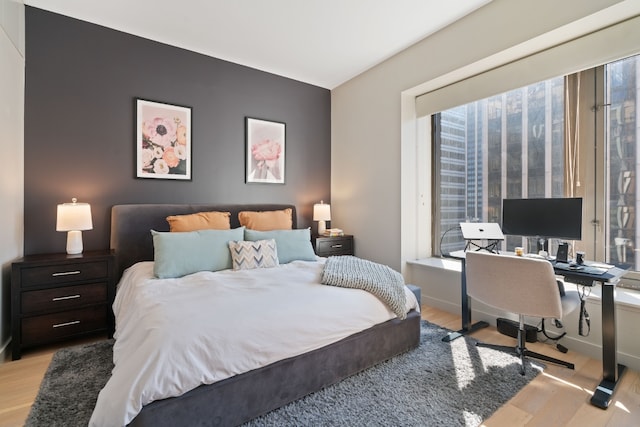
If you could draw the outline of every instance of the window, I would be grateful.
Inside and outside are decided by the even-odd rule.
[[[640,55],[606,65],[605,105],[609,114],[606,117],[606,135],[605,142],[607,154],[606,173],[608,183],[606,228],[608,245],[607,258],[610,262],[631,264],[634,270],[640,270],[640,260],[636,255],[636,249],[640,247],[640,228],[637,224],[636,217],[640,200],[640,193],[637,189],[636,182],[640,160],[638,156],[640,124],[640,118],[638,114],[637,103],[640,98]]]
[[[436,183],[435,231],[443,240],[437,239],[438,247],[433,248],[433,253],[448,252],[464,248],[464,243],[456,226],[463,221],[501,222],[501,204],[503,198],[542,197],[563,196],[563,163],[564,86],[563,78],[556,78],[444,111],[433,116]],[[506,244],[511,248],[523,245],[521,238],[510,236]]]
[[[501,201],[505,198],[564,197],[566,193],[565,182],[565,78],[558,77],[457,107],[432,115],[434,173],[433,180],[433,231],[434,235],[432,253],[439,254],[464,248],[464,244],[457,228],[459,222],[470,220],[501,223]],[[583,236],[596,242],[597,249],[587,250],[588,258],[602,258],[605,262],[631,264],[633,270],[640,270],[640,257],[636,257],[636,248],[640,248],[640,227],[636,227],[636,213],[640,207],[640,191],[636,191],[636,177],[640,171],[639,143],[640,117],[636,104],[640,96],[640,55],[615,62],[591,71],[588,80],[580,85],[580,98],[583,105],[579,112],[582,124],[578,140],[580,156],[585,156],[594,164],[583,162],[580,177],[583,181],[580,195],[584,200]],[[516,246],[534,247],[534,243],[517,236],[508,236],[503,248],[511,250]],[[591,160],[592,151],[603,150]],[[604,203],[601,216],[597,208]]]

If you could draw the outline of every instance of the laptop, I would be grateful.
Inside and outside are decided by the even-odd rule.
[[[480,223],[462,222],[460,225],[463,237],[466,240],[505,240],[500,225],[497,223]]]

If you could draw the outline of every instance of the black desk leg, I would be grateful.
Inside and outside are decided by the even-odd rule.
[[[462,329],[448,334],[441,340],[444,342],[450,342],[460,337],[474,332],[480,329],[487,327],[488,323],[481,321],[471,325],[471,307],[468,295],[467,296],[466,275],[466,263],[463,259],[461,263],[462,268],[461,273],[461,297],[462,313],[461,311],[462,319]]]
[[[603,378],[599,385],[595,390],[590,402],[595,406],[604,409],[608,407],[616,387],[626,368],[624,365],[617,364],[616,325],[616,318],[614,296],[615,284],[607,283],[601,283],[602,299],[601,303],[602,307],[602,342]]]

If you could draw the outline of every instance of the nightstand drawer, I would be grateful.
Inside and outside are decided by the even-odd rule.
[[[109,266],[107,260],[81,263],[68,263],[57,265],[31,267],[22,269],[21,274],[22,287],[33,286],[45,284],[53,284],[65,282],[105,278],[109,276]]]
[[[329,237],[331,238],[319,237],[316,240],[316,253],[321,256],[353,254],[353,238],[349,235],[344,237]]]
[[[81,309],[40,316],[29,317],[22,319],[22,345],[27,346],[56,340],[57,339],[74,335],[107,329],[107,312],[105,304]]]
[[[97,250],[75,255],[63,253],[26,255],[12,263],[11,288],[11,309],[12,360],[20,359],[23,349],[27,347],[35,347],[39,344],[51,343],[90,334],[106,333],[110,338],[115,330],[115,320],[111,308],[116,294],[115,267],[115,254],[109,250]]]
[[[22,305],[22,314],[28,314],[43,311],[56,311],[65,310],[89,304],[102,303],[107,303],[107,282],[82,285],[71,286],[23,292],[21,301]]]

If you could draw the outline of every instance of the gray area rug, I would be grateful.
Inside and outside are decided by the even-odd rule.
[[[113,340],[106,340],[94,343],[65,348],[60,350],[55,353],[42,381],[39,391],[24,426],[70,426],[87,426],[97,399],[99,391],[103,388],[111,374],[113,368],[112,355]]]
[[[528,364],[526,377],[518,373],[519,361],[516,357],[487,348],[476,347],[473,338],[462,338],[446,344],[440,340],[449,331],[423,320],[419,347],[265,415],[247,423],[246,427],[267,426],[478,426],[539,373],[540,365]],[[92,344],[62,349],[54,355],[26,423],[28,427],[53,426],[86,426],[89,419],[99,391],[109,378],[112,367],[112,341],[105,341]]]

